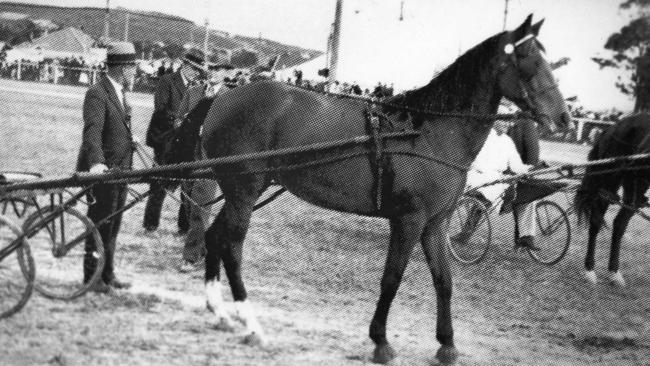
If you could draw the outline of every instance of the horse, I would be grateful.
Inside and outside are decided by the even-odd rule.
[[[596,238],[604,222],[604,215],[612,202],[622,202],[621,208],[613,221],[613,226],[608,269],[610,282],[621,287],[625,286],[625,280],[619,269],[619,261],[621,241],[631,218],[639,208],[648,204],[645,194],[650,185],[650,168],[642,168],[650,166],[650,158],[631,162],[619,161],[608,164],[588,166],[575,195],[574,203],[581,222],[586,218],[589,224],[587,253],[585,259],[585,278],[592,284],[597,284],[597,277],[594,270],[595,260]],[[626,155],[650,153],[650,114],[638,114],[625,118],[609,128],[599,137],[588,155],[588,161]],[[617,193],[622,186],[623,196],[621,201]]]
[[[233,330],[234,320],[242,321],[246,329],[244,340],[250,344],[264,344],[267,340],[248,297],[242,277],[243,246],[256,200],[274,180],[301,199],[326,209],[388,219],[390,226],[390,237],[379,299],[369,329],[369,335],[375,344],[372,361],[385,364],[397,356],[386,337],[387,316],[416,242],[421,243],[432,276],[437,298],[437,318],[436,337],[440,345],[435,357],[444,362],[453,363],[459,354],[454,344],[451,309],[452,281],[446,251],[446,233],[449,215],[464,189],[467,171],[488,135],[500,100],[505,97],[550,128],[566,126],[569,120],[568,111],[537,37],[542,21],[532,25],[532,13],[516,30],[498,33],[466,52],[425,86],[405,92],[375,105],[378,113],[400,126],[410,125],[419,136],[406,139],[387,139],[380,142],[384,157],[378,160],[368,156],[373,144],[336,147],[329,151],[319,151],[233,163],[213,169],[225,199],[222,208],[206,232],[205,287],[208,308],[216,316],[217,327]],[[341,140],[368,134],[368,102],[310,91],[276,81],[259,81],[235,89],[215,99],[203,125],[201,142],[207,158],[262,152]],[[225,269],[234,301],[234,318],[225,310],[221,282],[221,263]],[[383,172],[380,180],[375,172],[379,161]],[[330,159],[328,163],[308,165],[315,160]],[[288,166],[301,167],[293,170],[281,169]]]

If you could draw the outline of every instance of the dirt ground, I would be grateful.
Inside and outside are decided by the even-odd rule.
[[[243,327],[231,333],[215,330],[213,318],[204,305],[202,271],[181,275],[178,270],[183,238],[175,235],[177,202],[167,199],[160,231],[155,235],[145,235],[140,227],[144,204],[140,204],[126,214],[118,245],[117,275],[134,283],[133,289],[105,295],[91,294],[70,302],[51,301],[35,294],[21,312],[0,322],[0,365],[368,365],[373,346],[366,333],[378,295],[388,239],[387,222],[322,210],[287,194],[255,213],[245,246],[244,280],[270,341],[266,347],[253,347],[241,344]],[[620,264],[629,286],[617,289],[604,282],[610,230],[601,233],[597,255],[597,271],[602,281],[596,286],[589,285],[580,277],[585,247],[584,230],[574,224],[574,236],[567,257],[552,267],[538,265],[525,253],[512,252],[511,217],[496,219],[494,244],[484,262],[469,266],[454,265],[453,315],[460,365],[569,365],[650,365],[650,278],[648,274],[650,251],[647,222],[634,218],[624,240]],[[16,87],[0,80],[0,130],[5,137],[0,145],[0,170],[26,169],[57,176],[72,171],[81,132],[81,99],[2,91],[2,86]],[[388,327],[389,339],[398,353],[397,365],[432,365],[438,345],[435,339],[435,296],[429,271],[419,247],[414,253],[390,315]],[[135,130],[142,137],[151,112],[136,105]],[[574,146],[556,144],[568,154],[578,155]],[[33,83],[29,90],[46,90]],[[82,93],[76,88],[65,92]],[[135,186],[141,192],[147,187]]]

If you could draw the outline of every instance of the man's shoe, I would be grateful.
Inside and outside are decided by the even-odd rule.
[[[97,282],[92,285],[88,290],[92,292],[105,294],[109,293],[111,290],[110,286],[109,286],[102,280],[98,280]]]
[[[144,229],[146,233],[152,233],[156,231],[157,230],[157,226],[153,225],[144,225]]]
[[[528,236],[523,236],[519,238],[516,242],[516,248],[527,248],[528,250],[535,251],[539,251],[542,249],[534,245],[534,237],[532,236],[526,235]]]
[[[200,258],[199,260],[192,262],[185,260],[182,264],[179,269],[179,272],[183,273],[187,273],[192,272],[199,270],[201,265],[203,262]]]
[[[113,279],[107,282],[107,285],[114,288],[119,289],[128,289],[133,285],[129,282],[121,281],[115,278],[113,278]]]

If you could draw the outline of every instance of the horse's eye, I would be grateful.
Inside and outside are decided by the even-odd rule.
[[[539,66],[537,61],[533,56],[529,56],[520,60],[519,65],[519,70],[523,78],[529,79],[533,77],[537,74],[538,66]]]

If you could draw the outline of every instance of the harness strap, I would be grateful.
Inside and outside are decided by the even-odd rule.
[[[381,122],[380,118],[385,116],[377,111],[378,106],[374,104],[370,104],[368,108],[365,112],[367,126],[367,130],[371,137],[372,144],[371,149],[370,162],[373,169],[375,178],[373,187],[375,208],[378,210],[382,210],[382,198],[384,169],[386,162],[383,146],[383,140],[381,136]]]

